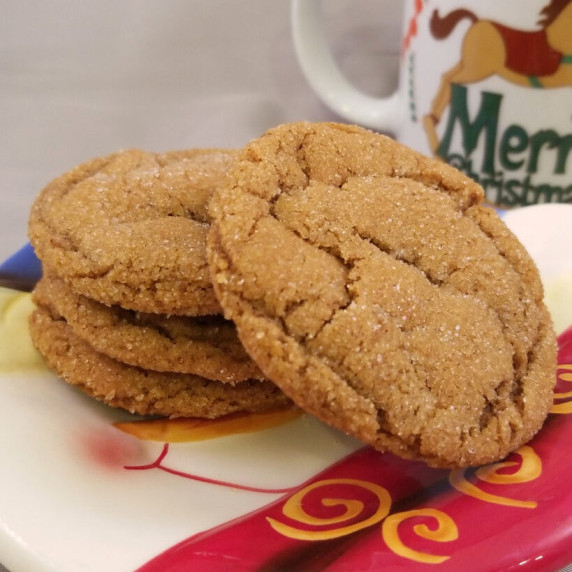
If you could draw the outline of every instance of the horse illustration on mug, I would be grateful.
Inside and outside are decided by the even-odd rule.
[[[442,80],[429,112],[422,120],[432,151],[436,152],[439,146],[439,139],[436,132],[436,127],[451,100],[451,84],[468,84],[480,81],[494,75],[517,85],[538,88],[572,87],[572,0],[551,0],[540,13],[539,30],[529,31],[512,28],[491,20],[482,20],[469,10],[460,8],[442,16],[435,9],[430,22],[430,33],[438,40],[448,36],[461,20],[469,20],[471,24],[463,39],[461,58],[457,64],[442,76]]]

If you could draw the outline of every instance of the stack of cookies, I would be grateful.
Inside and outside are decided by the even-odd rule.
[[[157,155],[132,150],[83,165],[46,187],[33,208],[30,225],[31,240],[44,264],[45,276],[34,294],[38,307],[30,322],[35,343],[59,375],[106,402],[138,412],[213,417],[235,410],[253,411],[286,403],[288,399],[323,421],[383,451],[441,467],[476,465],[496,461],[526,442],[541,428],[551,406],[556,364],[556,344],[537,269],[525,249],[492,209],[483,206],[483,189],[452,167],[417,153],[388,138],[357,127],[334,124],[293,123],[272,129],[239,151],[202,151]],[[213,357],[198,370],[196,354]],[[204,349],[189,349],[199,339]]]
[[[206,236],[209,227],[207,205],[213,191],[221,185],[235,156],[235,151],[209,149],[157,154],[134,150],[122,151],[81,165],[50,183],[34,202],[29,223],[30,238],[45,272],[33,295],[37,308],[30,320],[31,337],[51,368],[62,378],[100,400],[136,413],[213,418],[238,411],[259,411],[283,405],[289,401],[277,387],[267,380],[239,343],[234,324],[224,319],[211,285],[206,257]]]

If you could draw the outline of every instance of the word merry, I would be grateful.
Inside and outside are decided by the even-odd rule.
[[[484,144],[480,172],[479,182],[489,181],[490,186],[503,187],[506,198],[521,205],[539,201],[525,198],[531,193],[544,196],[544,201],[549,202],[553,200],[568,202],[572,200],[572,189],[568,187],[556,187],[546,184],[533,184],[530,178],[502,182],[502,172],[523,171],[529,175],[537,173],[541,160],[552,162],[552,174],[563,175],[566,171],[568,160],[572,152],[572,133],[561,135],[552,129],[542,129],[534,133],[529,133],[523,126],[515,124],[509,126],[499,134],[499,120],[503,98],[502,94],[490,92],[482,92],[480,106],[474,119],[470,119],[467,98],[467,90],[465,86],[453,84],[451,88],[451,107],[446,128],[437,153],[447,161],[455,159],[462,164],[462,171],[474,173],[471,157],[482,138]],[[462,149],[465,156],[450,152],[451,144],[458,127],[460,131]]]

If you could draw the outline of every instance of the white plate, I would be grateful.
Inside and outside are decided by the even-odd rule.
[[[200,570],[247,570],[278,534],[269,519],[292,493],[271,492],[313,482],[320,471],[327,475],[377,473],[417,481],[414,495],[410,490],[398,504],[391,485],[387,485],[394,501],[390,513],[403,516],[402,508],[430,508],[454,515],[453,504],[460,506],[465,517],[453,517],[459,535],[447,545],[426,538],[417,553],[395,551],[400,546],[416,545],[417,538],[384,536],[392,521],[379,516],[370,528],[375,529],[375,548],[361,548],[360,563],[370,550],[370,564],[392,557],[400,570],[419,570],[422,554],[444,554],[448,557],[435,569],[475,568],[475,549],[481,570],[496,570],[503,560],[507,567],[521,563],[520,569],[552,570],[572,561],[572,518],[550,518],[550,511],[572,506],[572,494],[565,485],[569,472],[558,484],[556,463],[570,464],[560,442],[572,436],[572,416],[559,415],[537,440],[543,466],[542,476],[532,484],[513,484],[499,496],[503,498],[531,494],[538,506],[534,510],[481,502],[448,484],[452,475],[427,469],[420,463],[404,463],[388,455],[364,453],[361,445],[305,415],[272,429],[196,442],[164,444],[131,436],[114,427],[114,423],[136,419],[95,402],[61,381],[42,366],[22,325],[31,307],[28,295],[3,292],[0,302],[0,445],[1,457],[0,502],[0,562],[14,572],[122,572],[135,570],[157,557],[145,570],[190,570],[199,550],[188,550],[192,543],[207,543],[214,559]],[[534,256],[551,297],[550,302],[561,330],[572,324],[572,205],[545,205],[508,212],[506,220]],[[323,551],[324,542],[344,547],[340,539],[319,542],[295,540],[294,561],[281,554],[282,562],[302,562],[310,570],[311,554]],[[3,270],[15,276],[34,277],[37,266],[27,247],[4,264]],[[463,533],[463,518],[478,528],[491,516],[503,526],[484,538]],[[518,523],[535,524],[544,527],[539,537],[527,538]],[[260,538],[247,537],[246,524],[261,528]],[[345,547],[330,568],[343,570]],[[197,480],[193,476],[239,485],[235,487]],[[242,542],[239,548],[229,545],[229,531]],[[242,521],[220,526],[246,514]],[[180,543],[179,555],[170,549]],[[212,534],[193,536],[213,528]],[[363,540],[363,532],[350,537]],[[332,468],[332,464],[341,459],[342,464]]]

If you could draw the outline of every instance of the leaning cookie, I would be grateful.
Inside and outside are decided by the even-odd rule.
[[[98,351],[126,364],[157,371],[195,374],[209,379],[233,383],[251,379],[263,380],[262,373],[245,351],[237,336],[234,324],[217,315],[192,317],[139,313],[116,306],[107,306],[74,292],[59,278],[45,275],[37,285],[33,293],[34,301],[41,306],[49,308],[52,314],[63,317],[76,334]]]
[[[69,384],[77,387],[89,395],[111,406],[122,408],[132,413],[180,417],[215,418],[235,412],[258,412],[282,406],[290,402],[279,389],[268,381],[248,380],[235,385],[221,383],[190,374],[159,373],[126,365],[98,352],[76,335],[65,321],[51,315],[47,309],[39,307],[30,316],[30,330],[33,342],[52,370]]]
[[[477,184],[446,164],[423,156],[383,136],[349,125],[299,123],[275,128],[247,146],[233,168],[227,187],[214,195],[211,204],[212,221],[208,239],[209,261],[215,289],[227,317],[235,321],[241,341],[265,374],[284,390],[298,405],[332,425],[381,450],[442,467],[477,465],[498,460],[530,439],[540,429],[551,405],[556,363],[555,335],[546,309],[538,273],[529,255],[492,209],[482,207],[483,191]]]
[[[220,186],[235,155],[234,150],[196,149],[159,154],[136,150],[122,151],[86,162],[52,181],[38,196],[32,207],[29,222],[30,240],[46,271],[62,278],[73,290],[104,303],[144,312],[197,315],[219,313],[220,308],[212,289],[206,260],[205,243],[208,226],[207,204],[213,191]]]

